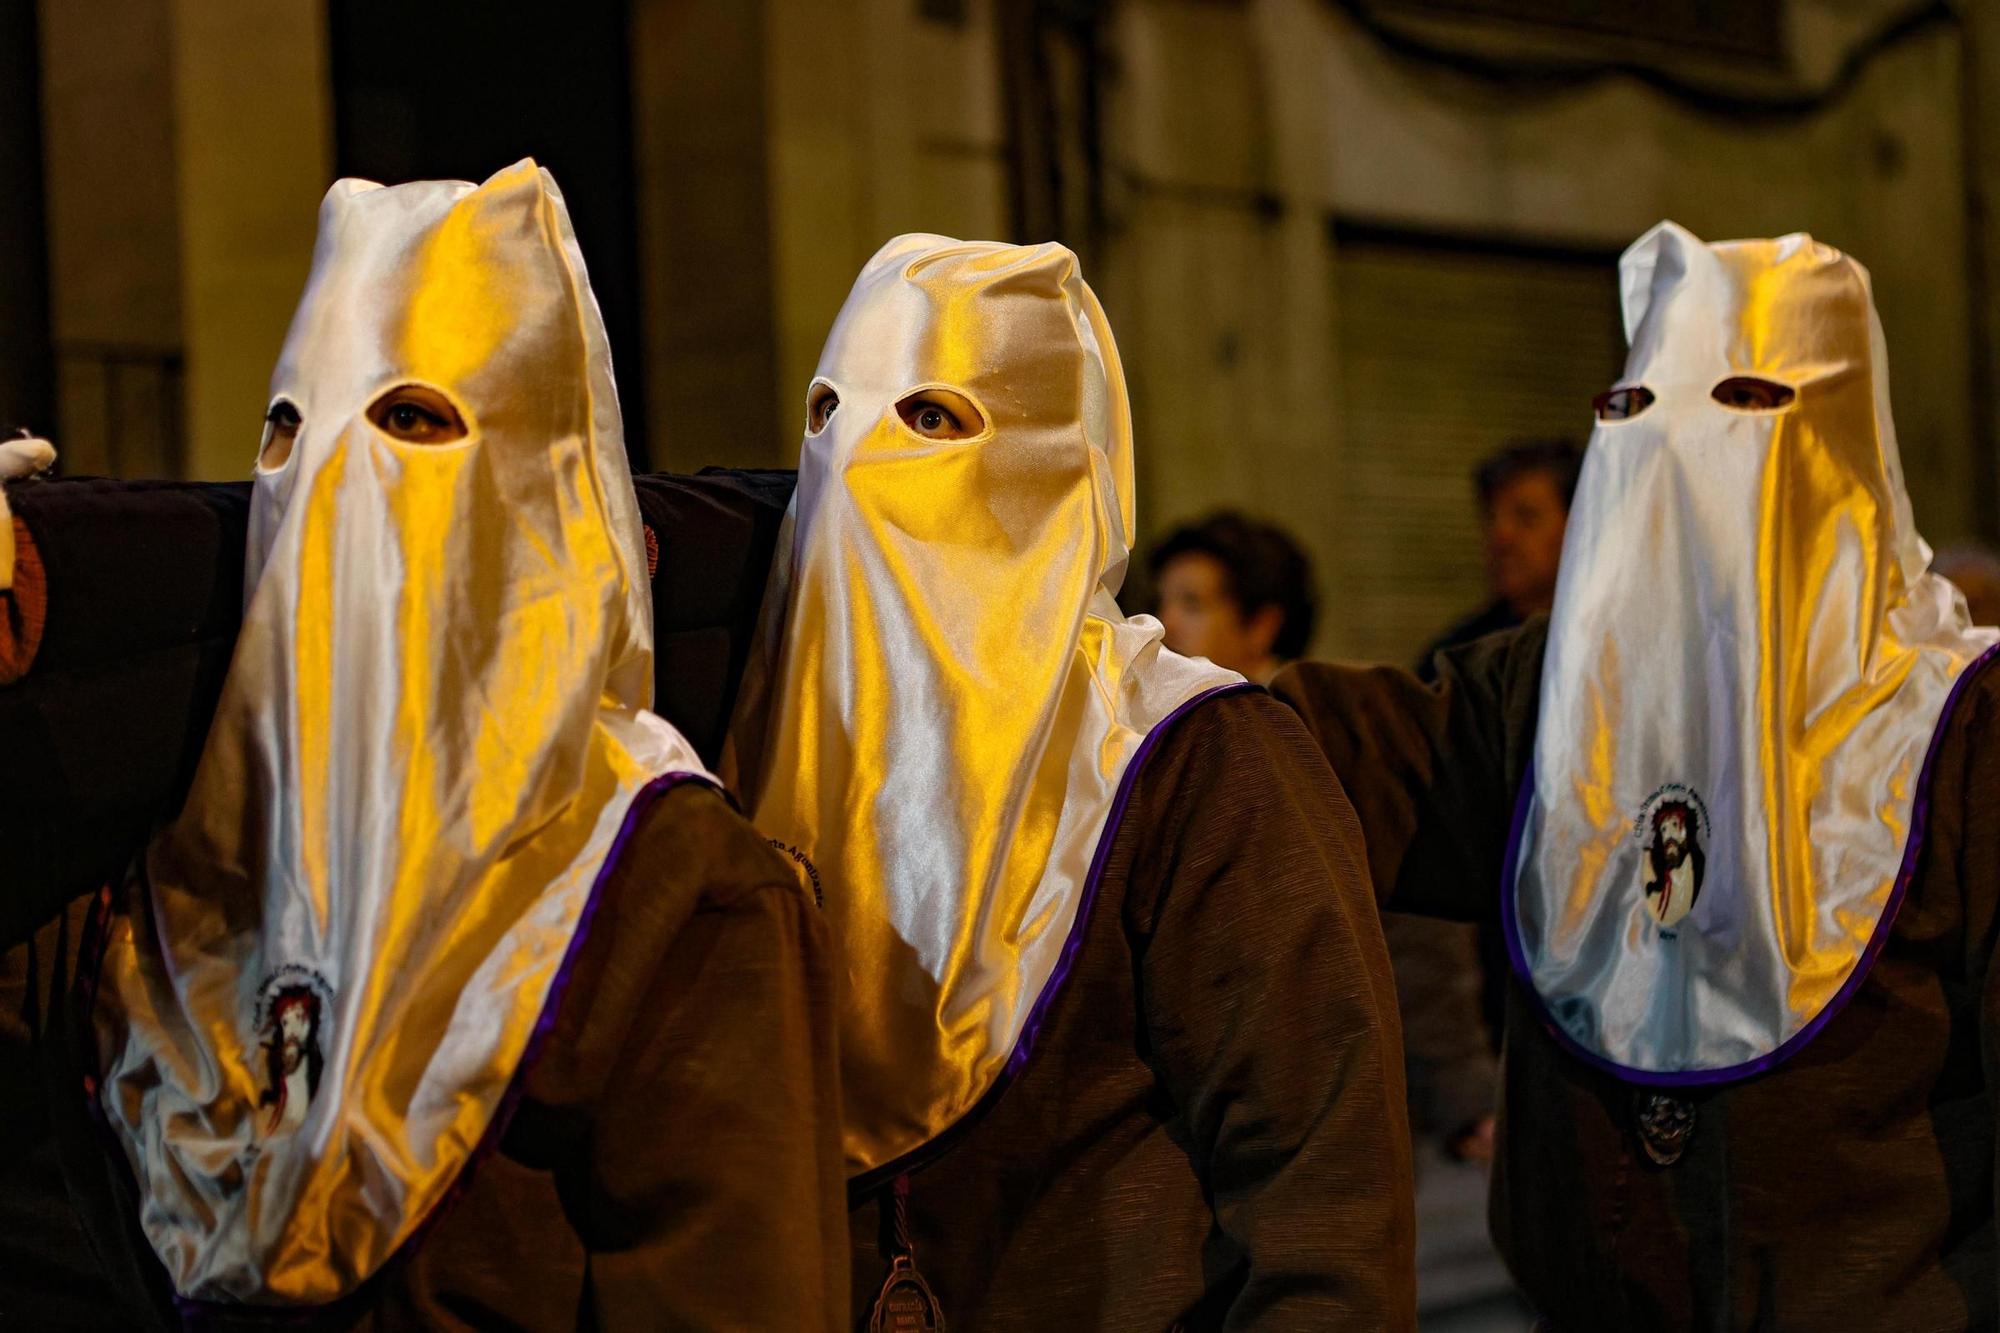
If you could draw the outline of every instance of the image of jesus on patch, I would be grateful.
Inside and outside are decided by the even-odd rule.
[[[319,1039],[321,999],[308,985],[286,986],[272,998],[267,1035],[262,1042],[267,1084],[259,1099],[259,1107],[270,1107],[265,1133],[273,1136],[297,1130],[320,1083],[324,1059]]]
[[[1651,837],[1646,850],[1643,874],[1644,895],[1654,918],[1663,929],[1671,929],[1679,923],[1693,907],[1702,888],[1706,857],[1699,841],[1697,817],[1689,804],[1678,800],[1662,801],[1651,814]]]

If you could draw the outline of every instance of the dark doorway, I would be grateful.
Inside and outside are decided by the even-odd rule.
[[[476,181],[528,155],[550,170],[562,187],[611,340],[629,451],[642,466],[645,456],[644,367],[632,144],[628,4],[621,0],[562,5],[504,0],[333,0],[329,7],[338,174],[391,182],[448,177]]]
[[[38,38],[35,0],[0,0],[0,434],[20,425],[40,433],[54,433],[54,370],[49,317],[39,82]]]

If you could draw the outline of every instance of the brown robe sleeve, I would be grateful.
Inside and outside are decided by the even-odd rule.
[[[25,675],[38,651],[46,616],[46,579],[39,552],[25,523],[18,518],[10,518],[14,547],[14,570],[11,586],[0,590],[0,686],[10,684]]]
[[[1297,720],[1265,696],[1223,699],[1189,713],[1178,736],[1151,761],[1128,816],[1142,832],[1127,909],[1140,942],[1140,1001],[1153,1060],[1191,1138],[1188,1149],[1212,1203],[1217,1227],[1246,1274],[1224,1326],[1261,1329],[1406,1328],[1414,1326],[1412,1178],[1395,1000],[1353,809]]]
[[[583,1325],[613,1328],[833,1328],[846,1323],[848,1256],[833,1015],[832,961],[825,923],[786,863],[713,792],[690,785],[664,796],[608,884],[547,1049],[528,1079],[529,1107],[549,1115],[548,1127],[522,1126],[555,1156],[564,1209],[586,1252]]]
[[[157,821],[176,809],[191,777],[231,655],[242,604],[242,557],[249,486],[61,479],[10,490],[18,554],[33,551],[32,565],[18,564],[15,594],[1,597],[0,657],[26,672],[0,688],[0,881],[0,948],[16,945],[75,899],[120,874]],[[40,609],[39,628],[31,624],[31,600]]]
[[[1547,619],[1539,617],[1522,626],[1437,655],[1438,684],[1428,687],[1400,668],[1300,663],[1284,669],[1272,684],[1273,692],[1299,714],[1351,796],[1366,834],[1369,865],[1384,907],[1470,921],[1492,912],[1517,788],[1531,753]]]
[[[1967,711],[1961,828],[1955,863],[1967,928],[1967,972],[1982,979],[1980,1007],[1980,1046],[1988,1108],[1996,1143],[2000,1143],[2000,1101],[1993,1093],[2000,1085],[2000,662],[1988,665],[1961,705]],[[1982,1215],[1990,1217],[2000,1204],[2000,1155],[1988,1150],[1994,1166]],[[2000,1265],[1987,1265],[1988,1309],[2000,1304]],[[1933,808],[1930,818],[1942,824],[1946,812]]]

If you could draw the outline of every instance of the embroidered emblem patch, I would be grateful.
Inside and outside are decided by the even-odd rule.
[[[259,1099],[259,1127],[266,1138],[292,1133],[301,1125],[320,1084],[332,1009],[332,988],[318,971],[299,965],[286,965],[273,972],[260,987],[256,1026],[262,1075]]]
[[[1710,830],[1705,804],[1693,788],[1680,784],[1665,784],[1650,796],[1634,821],[1633,836],[1642,849],[1640,884],[1649,913],[1664,932],[1673,930],[1694,907],[1703,886],[1706,858],[1704,846]]]

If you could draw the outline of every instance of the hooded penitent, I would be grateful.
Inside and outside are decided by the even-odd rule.
[[[136,1179],[144,1231],[183,1297],[276,1304],[319,1303],[353,1290],[413,1234],[504,1120],[510,1086],[552,1013],[601,876],[654,779],[701,770],[692,750],[649,707],[653,666],[645,559],[602,325],[559,191],[527,161],[479,185],[338,183],[325,200],[311,276],[274,376],[274,421],[302,423],[287,454],[280,438],[264,450],[255,480],[242,634],[185,810],[149,847],[111,918],[96,1007],[103,1073],[100,1103]]]
[[[1539,732],[1507,865],[1507,925],[1517,968],[1573,1050],[1632,1081],[1657,1084],[1716,1082],[1766,1069],[1808,1041],[1861,981],[1893,918],[1923,839],[1927,757],[1959,684],[1996,636],[1969,628],[1961,597],[1927,569],[1930,553],[1914,529],[1890,417],[1885,352],[1865,269],[1807,235],[1709,245],[1665,223],[1633,245],[1620,266],[1630,355],[1619,395],[1633,415],[1597,426],[1571,514],[1541,687]]]
[[[1114,599],[1133,543],[1132,444],[1126,389],[1108,324],[1069,251],[1058,245],[1023,247],[914,235],[892,240],[865,267],[832,330],[813,383],[840,406],[804,443],[798,490],[767,601],[765,675],[747,685],[734,743],[759,828],[815,866],[848,968],[840,1027],[847,1162],[855,1174],[891,1166],[962,1118],[1029,1053],[1038,1018],[1059,987],[1127,788],[1152,738],[1187,704],[1242,677],[1164,650],[1157,620],[1122,615]],[[930,389],[959,395],[979,418],[970,438],[935,439],[916,434],[898,409]]]

